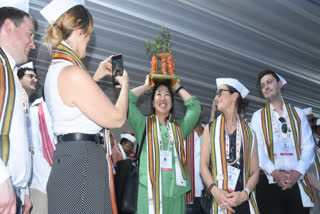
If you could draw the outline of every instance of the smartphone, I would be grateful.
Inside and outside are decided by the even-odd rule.
[[[119,85],[119,84],[115,79],[116,76],[122,76],[123,74],[123,56],[121,55],[115,55],[114,57],[113,55],[111,62],[112,60],[112,79],[113,85]]]

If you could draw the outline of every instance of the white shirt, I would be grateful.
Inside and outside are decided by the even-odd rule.
[[[77,133],[75,132],[90,134],[95,134],[99,133],[102,129],[100,126],[93,121],[89,119],[86,115],[82,113],[78,107],[70,107],[64,104],[59,94],[58,89],[58,78],[60,73],[64,68],[73,64],[65,60],[60,60],[55,63],[50,65],[45,81],[44,88],[46,102],[51,118],[53,124],[54,134],[59,135],[71,133]]]
[[[293,144],[294,152],[294,156],[282,156],[279,158],[280,154],[279,145],[279,135],[275,132],[275,128],[273,126],[274,148],[274,155],[278,157],[275,158],[275,163],[272,162],[268,156],[266,149],[261,120],[261,114],[262,108],[254,113],[251,122],[251,128],[255,131],[257,138],[258,143],[259,163],[260,168],[266,172],[269,176],[275,169],[291,170],[295,170],[299,172],[304,175],[314,160],[314,155],[313,151],[314,147],[314,142],[312,137],[312,133],[307,119],[303,111],[299,108],[294,107],[301,121],[301,153],[299,162],[296,158],[296,155],[293,136],[292,132],[288,138],[289,143]],[[279,117],[278,113],[274,111],[272,105],[270,105],[271,116],[273,120],[279,122]],[[290,121],[286,115],[288,115],[285,104],[283,104],[283,115],[286,119],[287,125],[291,127]],[[282,127],[280,122],[279,127]],[[279,130],[281,133],[281,128]]]
[[[203,183],[200,173],[200,156],[202,140],[202,136],[199,137],[197,133],[198,132],[194,132],[194,163],[195,169],[194,167],[195,190],[195,197],[201,197],[201,192],[204,186]]]
[[[30,187],[38,190],[46,194],[46,188],[49,175],[51,171],[51,167],[47,160],[44,158],[43,151],[42,142],[42,138],[40,130],[39,111],[39,104],[42,102],[43,109],[46,123],[48,129],[47,131],[54,145],[54,138],[51,119],[45,103],[41,97],[32,103],[30,107],[31,131],[30,129],[31,134],[31,138],[33,146],[33,152],[32,159],[33,157],[32,167],[33,167]]]
[[[23,95],[20,87],[18,78],[14,78],[15,84],[16,95],[15,97],[14,106],[11,124],[9,136],[10,142],[10,146],[9,157],[8,162],[6,167],[2,160],[0,160],[0,183],[2,183],[10,176],[13,185],[17,187],[25,188],[30,178],[31,170],[31,155],[29,151],[28,144],[28,139],[26,117],[24,110],[23,101]],[[16,63],[13,58],[4,50],[5,53],[9,61],[10,65],[13,71]],[[1,58],[0,60],[5,64],[5,60]],[[14,77],[16,74],[14,71]]]

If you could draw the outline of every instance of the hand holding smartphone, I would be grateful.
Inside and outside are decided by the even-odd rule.
[[[123,59],[122,55],[115,55],[114,57],[113,55],[111,62],[112,60],[112,79],[113,85],[119,85],[119,84],[115,79],[115,77],[120,76],[124,75],[123,74]]]

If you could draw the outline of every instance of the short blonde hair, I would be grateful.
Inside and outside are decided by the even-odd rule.
[[[54,47],[59,44],[62,40],[66,40],[71,34],[74,30],[81,29],[82,29],[87,33],[91,33],[93,29],[93,18],[88,9],[81,5],[78,5],[71,8],[62,15],[52,24],[48,24],[46,30],[46,32],[44,38],[47,44]]]

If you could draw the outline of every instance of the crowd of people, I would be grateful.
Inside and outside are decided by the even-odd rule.
[[[136,213],[241,213],[284,214],[320,213],[320,194],[320,120],[315,119],[311,108],[301,109],[290,104],[282,96],[282,89],[287,82],[282,76],[269,69],[260,72],[256,80],[266,101],[265,107],[256,111],[250,121],[244,117],[248,101],[249,90],[238,80],[231,78],[216,78],[217,91],[213,100],[209,124],[202,124],[203,111],[198,99],[190,94],[179,81],[161,80],[151,83],[148,74],[143,84],[129,91],[129,77],[125,69],[122,76],[115,77],[121,89],[117,100],[114,105],[96,82],[112,73],[111,56],[100,63],[92,78],[81,60],[86,56],[86,50],[93,27],[93,18],[82,0],[53,0],[42,9],[41,13],[48,22],[44,38],[49,47],[52,58],[45,80],[42,97],[31,99],[37,88],[37,71],[32,62],[27,62],[29,51],[35,48],[33,40],[37,27],[37,22],[28,12],[30,2],[20,0],[6,1],[0,0],[0,208],[0,214],[30,213],[34,214],[85,213],[121,213],[117,206],[114,181],[118,161],[135,157],[135,151],[142,144],[139,166],[139,181]],[[143,115],[136,104],[140,96],[151,90],[151,115]],[[174,96],[180,96],[187,110],[182,119],[174,120]],[[127,120],[135,133],[123,132],[118,144],[109,129],[121,128]],[[214,196],[208,211],[201,204],[203,189]]]

